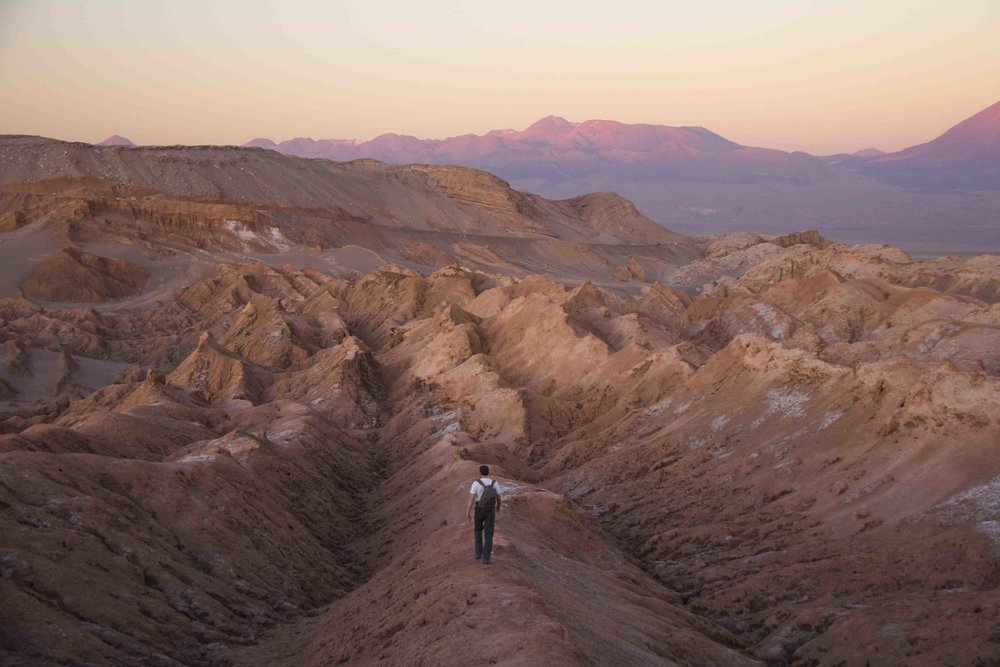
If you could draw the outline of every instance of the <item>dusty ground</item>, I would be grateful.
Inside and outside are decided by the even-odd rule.
[[[1000,430],[1000,268],[994,258],[948,258],[922,263],[886,246],[846,247],[809,232],[776,238],[747,233],[695,240],[666,233],[660,241],[626,208],[525,200],[482,174],[301,161],[234,149],[95,149],[17,139],[0,151],[5,255],[0,321],[4,360],[0,372],[0,643],[4,664],[458,665],[474,654],[491,664],[885,664],[997,664],[1000,654],[1000,461],[995,452]],[[134,294],[109,294],[102,304],[42,301],[13,291],[31,273],[57,294],[59,275],[32,269],[66,248],[136,266],[149,277]],[[480,462],[490,464],[507,490],[494,563],[487,567],[472,560],[465,494]],[[450,223],[389,224],[386,209],[418,201],[454,213]],[[116,263],[89,260],[86,287],[115,285]],[[340,196],[306,211],[303,197]]]

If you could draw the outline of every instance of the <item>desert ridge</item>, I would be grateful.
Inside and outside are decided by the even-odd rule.
[[[889,246],[835,244],[816,231],[690,237],[659,227],[619,195],[597,194],[556,201],[520,192],[491,174],[458,167],[308,160],[256,148],[92,146],[10,136],[0,143],[2,396],[0,457],[4,657],[34,664],[461,664],[472,647],[495,664],[771,664],[851,662],[860,653],[888,661],[975,664],[995,657],[997,536],[996,531],[1000,267],[990,255],[921,261]],[[507,490],[490,572],[474,561],[464,509],[469,483],[484,462]]]
[[[799,150],[740,144],[701,126],[674,126],[599,119],[576,122],[548,115],[522,130],[504,129],[432,140],[387,133],[368,141],[300,138],[277,142],[261,138],[245,144],[290,155],[337,160],[376,159],[391,163],[453,164],[485,170],[507,180],[518,189],[558,200],[596,191],[614,191],[626,197],[655,222],[689,235],[705,235],[761,229],[776,235],[819,226],[827,236],[849,244],[889,243],[908,251],[929,255],[999,253],[1000,242],[993,231],[1000,215],[1000,102],[996,102],[920,143],[895,152],[870,148],[848,154],[814,155]]]

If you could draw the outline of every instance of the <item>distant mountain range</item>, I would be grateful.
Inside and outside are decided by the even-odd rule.
[[[751,229],[779,234],[813,226],[835,240],[854,243],[885,242],[916,252],[1000,252],[1000,106],[999,102],[960,123],[933,141],[890,154],[871,148],[849,154],[822,156],[740,145],[702,127],[678,127],[599,120],[572,122],[556,116],[545,117],[523,130],[503,129],[436,140],[389,133],[370,140],[297,138],[278,143],[264,137],[245,144],[294,156],[342,161],[371,158],[390,163],[452,164],[483,169],[508,181],[514,188],[554,199],[568,199],[592,192],[613,191],[629,199],[647,216],[669,228],[692,234]],[[129,140],[115,136],[103,143],[120,144]]]
[[[890,154],[871,148],[849,155],[818,157],[804,153],[743,146],[701,127],[676,127],[597,120],[575,123],[554,115],[542,119],[522,131],[504,129],[437,140],[387,133],[368,141],[298,138],[278,143],[266,138],[255,139],[244,145],[271,149],[290,155],[338,160],[369,158],[395,163],[450,163],[484,169],[513,182],[532,181],[550,187],[583,178],[605,177],[620,181],[676,180],[709,183],[786,183],[804,185],[850,180],[855,174],[898,186],[928,190],[1000,190],[1000,101],[954,127],[933,141]]]
[[[118,134],[114,134],[96,145],[101,146],[134,146],[135,144],[129,139]]]
[[[585,177],[608,175],[633,180],[650,178],[735,183],[755,183],[767,181],[809,183],[834,177],[836,171],[821,159],[805,154],[742,146],[702,127],[676,127],[597,120],[575,123],[555,115],[538,121],[522,131],[507,129],[495,130],[483,135],[465,135],[439,140],[421,139],[407,135],[383,134],[369,141],[297,138],[277,144],[269,139],[255,139],[245,145],[272,149],[296,156],[345,160],[371,158],[394,163],[451,163],[487,170],[511,181],[539,180],[551,185]]]
[[[904,187],[932,190],[962,189],[967,190],[1000,190],[1000,101],[963,121],[932,141],[889,154],[856,156],[861,159],[845,160],[842,164],[884,182]]]

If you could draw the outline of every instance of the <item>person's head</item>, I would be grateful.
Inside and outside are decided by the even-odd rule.
[[[488,476],[490,472],[489,466],[485,465],[481,465],[479,469],[481,475],[486,476]]]

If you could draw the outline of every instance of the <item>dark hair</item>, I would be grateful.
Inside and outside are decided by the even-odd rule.
[[[489,474],[489,466],[485,465],[481,465],[479,469],[481,475],[488,476]]]

